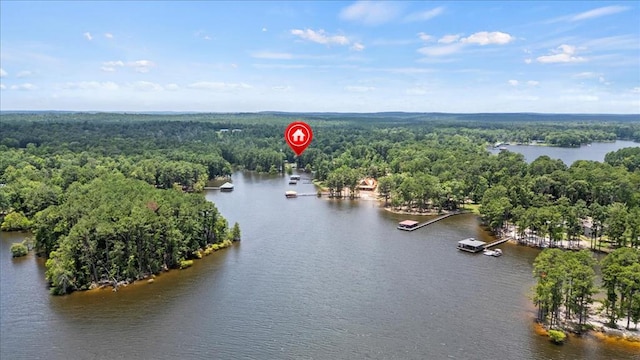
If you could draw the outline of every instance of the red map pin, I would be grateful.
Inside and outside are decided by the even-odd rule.
[[[295,153],[299,156],[303,153],[310,143],[313,137],[313,133],[311,127],[304,122],[296,121],[290,124],[289,124],[284,133],[286,142]]]

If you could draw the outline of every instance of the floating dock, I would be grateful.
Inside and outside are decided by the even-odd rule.
[[[407,223],[410,222],[414,223],[410,220],[406,220],[402,222],[400,222],[397,228],[400,230],[409,231],[413,231],[417,229],[421,228],[439,221],[451,216],[456,215],[461,213],[459,212],[452,212],[454,213],[449,213],[430,220],[425,222],[415,224],[411,224]],[[408,225],[403,225],[406,224]]]

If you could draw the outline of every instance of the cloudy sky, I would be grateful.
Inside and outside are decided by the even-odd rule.
[[[640,5],[639,1],[501,2],[377,2],[369,1],[347,2],[203,2],[32,2],[0,1],[0,110],[182,111],[236,112],[241,111],[322,111],[355,112],[399,111],[443,112],[640,113]]]

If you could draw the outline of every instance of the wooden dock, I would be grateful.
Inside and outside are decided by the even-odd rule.
[[[510,240],[512,240],[512,237],[507,237],[500,239],[493,242],[485,245],[484,248],[487,249],[504,243]]]
[[[398,229],[406,231],[413,231],[418,229],[429,225],[449,217],[455,215],[460,214],[460,212],[453,212],[438,217],[425,222],[420,223],[417,225],[413,227],[409,228],[404,228],[398,227]]]

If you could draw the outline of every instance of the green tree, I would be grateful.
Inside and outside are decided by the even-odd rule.
[[[33,224],[26,216],[19,212],[9,212],[4,218],[4,220],[0,226],[1,231],[18,231],[29,230]]]
[[[231,232],[231,239],[234,241],[240,241],[241,239],[241,232],[239,224],[236,222],[235,222]]]

